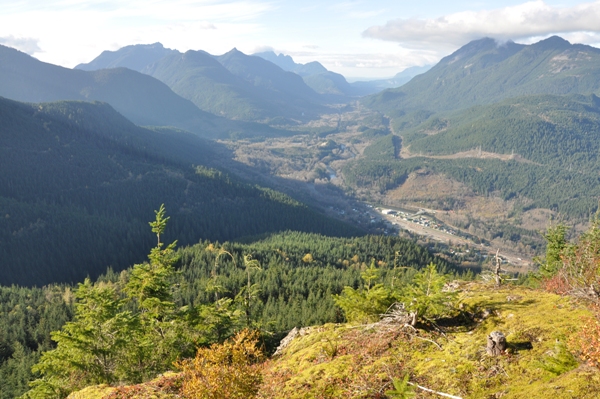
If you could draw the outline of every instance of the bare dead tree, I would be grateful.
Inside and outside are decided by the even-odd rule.
[[[495,269],[494,274],[496,285],[496,287],[500,287],[502,282],[501,271],[502,271],[501,266],[501,259],[499,256],[499,249],[498,249],[495,256]]]

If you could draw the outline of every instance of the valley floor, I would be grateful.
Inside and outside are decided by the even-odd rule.
[[[480,247],[479,241],[487,244],[481,249],[488,254],[495,254],[497,248],[513,266],[511,271],[530,271],[532,258],[539,254],[539,248],[543,248],[543,239],[539,232],[544,231],[556,215],[550,211],[535,209],[520,213],[514,210],[524,205],[514,200],[508,201],[492,196],[479,196],[463,184],[443,176],[413,171],[401,185],[383,192],[373,187],[356,187],[349,185],[343,170],[346,165],[362,157],[366,148],[380,137],[365,135],[361,126],[371,124],[385,133],[389,126],[375,123],[371,120],[381,121],[370,112],[356,110],[337,115],[326,115],[320,120],[301,128],[296,136],[272,138],[261,140],[223,141],[233,153],[233,161],[227,161],[226,167],[241,173],[248,173],[248,168],[239,167],[243,165],[252,166],[253,177],[288,193],[305,202],[317,206],[330,215],[353,223],[373,233],[385,233],[385,226],[372,223],[374,214],[368,212],[367,204],[380,204],[384,207],[405,207],[412,209],[429,208],[436,212],[436,218],[456,231],[463,231],[460,236],[451,237],[433,230],[400,221],[395,221],[407,232],[421,236],[425,241],[430,240],[462,246]],[[507,239],[508,233],[497,235],[508,226],[528,232],[527,240],[512,241]],[[471,151],[454,157],[475,157],[507,159],[512,157]],[[328,128],[334,131],[322,136],[310,132],[315,128]],[[402,146],[399,158],[416,156]],[[453,199],[454,205],[447,207],[448,199]],[[385,219],[379,215],[375,215],[382,223]]]

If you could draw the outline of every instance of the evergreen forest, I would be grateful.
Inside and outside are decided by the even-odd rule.
[[[29,383],[35,380],[31,397],[63,397],[71,391],[93,383],[132,383],[144,381],[160,372],[172,369],[172,364],[178,357],[193,356],[196,347],[222,342],[244,326],[260,330],[263,344],[270,352],[291,328],[345,321],[344,314],[334,301],[334,296],[342,293],[344,287],[361,287],[361,274],[370,268],[379,270],[381,282],[398,286],[408,283],[417,271],[429,263],[436,263],[440,272],[471,279],[473,274],[432,255],[428,250],[406,239],[372,235],[355,238],[334,238],[316,234],[287,231],[241,242],[202,241],[192,246],[177,247],[175,242],[165,246],[171,222],[164,212],[156,219],[164,221],[158,237],[158,244],[150,252],[148,261],[119,272],[111,269],[94,281],[87,279],[76,286],[51,284],[42,288],[2,287],[1,340],[1,359],[0,374],[5,382],[0,393],[1,398],[13,398],[29,390]],[[105,361],[103,368],[75,368],[101,355]],[[158,327],[163,332],[155,336]]]

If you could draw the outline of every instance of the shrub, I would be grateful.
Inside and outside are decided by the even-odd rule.
[[[183,370],[183,392],[185,397],[201,399],[220,399],[224,398],[235,399],[252,398],[256,396],[262,381],[262,372],[260,363],[264,357],[262,350],[258,346],[258,332],[245,329],[223,344],[214,344],[208,348],[199,348],[195,358],[178,363],[179,367]]]

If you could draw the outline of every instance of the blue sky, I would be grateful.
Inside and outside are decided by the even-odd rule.
[[[20,49],[43,61],[70,67],[82,62],[89,62],[104,50],[114,50],[127,45],[160,42],[167,47],[181,50],[203,50],[216,55],[224,53],[235,47],[246,54],[267,50],[290,55],[298,62],[319,61],[329,69],[349,77],[375,78],[392,76],[410,66],[432,64],[472,40],[487,36],[503,41],[510,40],[528,44],[557,33],[573,43],[583,43],[600,47],[600,1],[453,1],[357,0],[353,1],[275,0],[0,0],[0,43]]]

